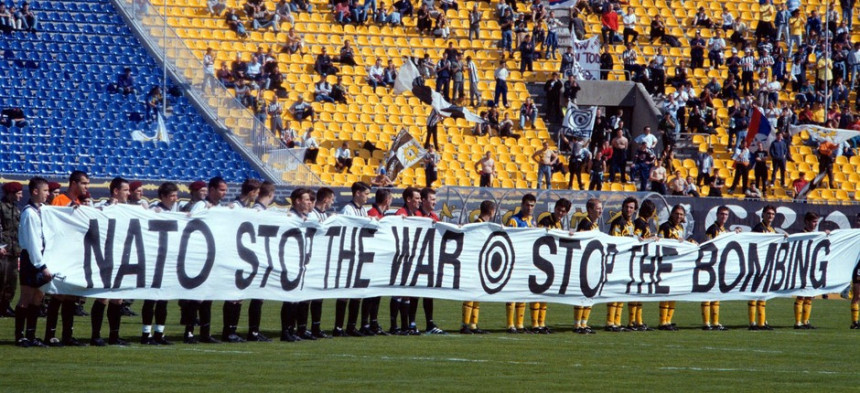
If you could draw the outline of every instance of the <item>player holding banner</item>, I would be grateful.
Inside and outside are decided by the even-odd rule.
[[[749,330],[773,330],[766,321],[766,300],[750,300],[748,304]],[[766,205],[763,209],[761,222],[757,224],[752,228],[752,232],[759,233],[776,233],[772,225],[774,219],[776,215],[776,208],[771,205]]]
[[[610,222],[609,235],[613,236],[626,237],[635,236],[635,227],[632,219],[634,214],[638,208],[638,200],[634,197],[628,197],[622,202],[621,215]],[[621,322],[623,310],[623,302],[611,302],[607,304],[607,313],[605,330],[615,332],[625,331],[626,329],[621,326]],[[630,318],[630,325],[633,325],[633,318]],[[631,326],[633,330],[637,330],[636,326]]]
[[[599,226],[597,223],[602,214],[603,210],[602,202],[599,199],[591,198],[586,203],[587,216],[580,221],[577,227],[577,232],[582,232],[586,231],[599,230]],[[594,334],[593,329],[588,325],[588,321],[592,308],[591,306],[574,306],[574,332],[582,334]]]
[[[572,203],[566,198],[561,198],[555,204],[553,212],[542,219],[538,223],[538,227],[553,229],[563,229],[562,221],[569,211]],[[547,302],[533,302],[531,305],[531,320],[533,329],[533,333],[542,334],[549,334],[554,333],[546,325]]]
[[[724,331],[729,329],[720,324],[719,320],[720,312],[720,301],[705,301],[701,303],[701,307],[703,322],[702,330],[711,330]],[[725,225],[729,216],[729,208],[723,205],[718,207],[716,221],[706,229],[706,238],[711,241],[719,236],[729,232]],[[740,229],[736,228],[735,232],[740,234]]]
[[[529,228],[535,228],[535,223],[533,213],[536,203],[536,197],[530,193],[522,196],[520,211],[512,216],[506,223],[508,227]],[[524,327],[524,322],[525,302],[506,302],[506,324],[508,333],[529,333]]]
[[[661,224],[658,230],[658,236],[665,239],[675,239],[679,241],[683,241],[683,224],[685,219],[686,211],[684,207],[680,205],[675,205],[672,209],[668,221]],[[672,322],[676,305],[676,301],[662,301],[658,303],[660,308],[659,312],[660,324],[657,330],[677,331],[677,327]]]

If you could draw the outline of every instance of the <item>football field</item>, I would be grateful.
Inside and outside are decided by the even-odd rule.
[[[724,392],[819,391],[823,392],[858,391],[857,356],[860,352],[860,330],[851,330],[847,300],[814,300],[812,320],[817,330],[793,330],[793,299],[775,299],[768,302],[768,320],[775,331],[748,331],[746,302],[723,302],[721,320],[731,331],[702,331],[699,303],[679,303],[675,319],[681,331],[626,332],[583,335],[571,333],[572,307],[549,304],[548,323],[555,331],[553,335],[504,334],[504,304],[482,304],[481,327],[494,332],[487,335],[460,335],[460,302],[436,301],[436,323],[450,334],[437,336],[340,338],[292,343],[278,342],[280,303],[269,301],[264,307],[264,332],[276,341],[268,343],[182,345],[177,302],[171,302],[166,333],[176,346],[139,346],[140,317],[123,317],[122,336],[133,342],[131,347],[23,348],[13,346],[13,318],[0,318],[0,351],[2,362],[1,391],[195,391],[351,391],[615,391]],[[88,316],[76,318],[76,338],[89,342],[90,322]],[[598,329],[604,325],[606,305],[596,305],[589,324]],[[331,330],[335,301],[325,300],[323,328]],[[657,317],[657,304],[645,303],[644,318],[653,325]],[[213,306],[213,331],[221,329],[220,301]],[[383,328],[388,328],[388,299],[384,297],[380,311]],[[240,333],[248,330],[244,305]],[[38,337],[44,334],[44,318],[39,319]],[[418,326],[423,329],[424,314],[419,307]],[[138,312],[142,302],[135,302],[133,309]],[[627,323],[626,305],[622,322]],[[107,335],[106,321],[102,335]]]

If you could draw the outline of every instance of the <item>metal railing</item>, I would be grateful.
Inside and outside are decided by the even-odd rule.
[[[203,64],[171,26],[167,22],[167,16],[162,13],[163,7],[153,5],[147,0],[113,0],[114,5],[125,14],[131,28],[135,30],[150,48],[157,60],[161,61],[166,73],[170,73],[177,83],[186,88],[186,95],[203,109],[205,115],[216,120],[223,132],[223,136],[237,148],[244,151],[243,155],[264,172],[264,176],[279,184],[292,184],[318,186],[323,184],[319,177],[306,165],[296,161],[292,155],[280,154],[269,154],[274,150],[284,149],[281,143],[269,130],[266,124],[255,117],[252,111],[240,102],[232,92],[216,79],[208,86],[203,85],[204,79]]]

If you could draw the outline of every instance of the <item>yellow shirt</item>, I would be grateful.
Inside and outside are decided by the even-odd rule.
[[[817,62],[817,79],[820,80],[830,81],[833,77],[832,70],[832,60],[827,59],[823,57]]]
[[[765,4],[760,7],[760,20],[764,22],[773,22],[775,17],[775,7],[771,4]]]
[[[802,36],[805,31],[805,23],[801,15],[796,17],[790,17],[789,22],[790,31],[790,35]]]

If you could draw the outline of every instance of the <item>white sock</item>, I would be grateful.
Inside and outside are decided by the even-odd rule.
[[[152,329],[152,325],[143,325],[142,332],[143,334],[147,334],[147,335],[151,333]]]
[[[165,325],[155,325],[155,332],[158,333],[163,333],[165,329]]]

